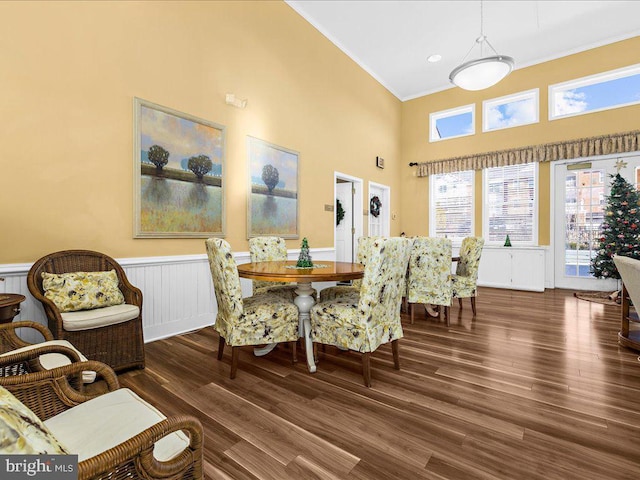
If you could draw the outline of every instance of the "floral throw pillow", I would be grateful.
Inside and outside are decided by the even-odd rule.
[[[115,269],[110,271],[65,273],[61,274],[42,273],[43,285],[45,292],[45,297],[53,301],[61,312],[67,312],[93,309],[122,304],[124,303],[124,297],[118,286],[119,281]]]
[[[56,440],[44,424],[34,413],[18,400],[7,390],[0,386],[0,454],[68,454],[64,447]]]

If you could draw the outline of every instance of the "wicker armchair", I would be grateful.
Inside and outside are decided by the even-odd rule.
[[[30,321],[19,321],[0,325],[0,357],[9,360],[0,371],[0,376],[20,375],[44,370],[48,370],[75,362],[87,361],[87,358],[70,343],[65,340],[55,340],[51,332],[42,324]],[[24,330],[34,330],[42,336],[44,341],[40,343],[28,343],[17,334],[17,329]],[[96,377],[95,371],[84,371],[82,377],[83,383],[92,383]],[[37,348],[41,355],[36,358],[25,357],[22,353]]]
[[[120,389],[115,373],[106,365],[93,361],[76,363],[47,371],[0,378],[0,384],[38,417],[51,434],[69,453],[78,454],[78,480],[110,478],[110,480],[167,478],[174,479],[203,479],[203,433],[201,424],[196,418],[184,415],[165,417],[153,407],[126,388]],[[107,386],[106,392],[88,394],[77,390],[72,385],[72,379],[84,370],[97,371]],[[133,426],[118,418],[120,409],[124,415],[132,402],[122,404],[120,398],[131,398],[135,408],[147,412],[153,420],[149,423],[146,419]],[[101,424],[110,420],[123,435],[129,435],[128,431],[135,432],[120,443],[103,432]],[[159,449],[166,448],[167,442],[175,442],[177,438],[179,449],[166,458],[158,460]],[[101,415],[88,416],[97,420],[80,422],[81,417],[85,420],[92,408],[109,417],[106,421]],[[96,439],[111,447],[88,456],[89,452],[95,449]],[[80,439],[89,437],[86,442],[70,447]],[[0,357],[0,369],[6,365],[7,360]],[[99,406],[111,402],[110,406],[103,411]],[[37,357],[37,350],[25,353]],[[166,444],[160,448],[161,439]]]
[[[142,292],[129,282],[122,267],[112,258],[102,253],[86,250],[68,250],[53,253],[45,256],[36,261],[28,272],[27,283],[30,292],[43,305],[48,321],[48,325],[55,338],[68,340],[89,359],[104,362],[117,371],[132,368],[144,368],[145,362],[142,323]],[[62,313],[53,301],[44,295],[42,272],[58,274],[78,272],[97,272],[115,270],[119,282],[118,287],[124,296],[125,306],[137,307],[137,316],[133,308],[133,315],[129,314],[128,319],[117,323],[105,324],[95,328],[71,329],[65,328],[65,317],[76,312]],[[84,311],[95,313],[102,309]]]
[[[24,328],[27,329],[32,329],[39,333],[43,338],[45,342],[52,341],[54,340],[52,333],[43,325],[39,323],[31,321],[19,321],[10,323],[0,324],[0,355],[21,348],[27,347],[33,344],[24,340],[17,334],[16,330]]]

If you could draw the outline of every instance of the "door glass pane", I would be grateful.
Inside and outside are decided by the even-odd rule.
[[[565,181],[566,186],[565,207],[566,231],[565,258],[565,275],[577,277],[593,277],[590,272],[591,259],[594,255],[599,243],[599,234],[604,212],[605,173],[603,169],[593,169],[567,173]]]

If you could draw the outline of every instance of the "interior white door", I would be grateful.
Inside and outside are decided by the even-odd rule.
[[[390,188],[387,186],[371,182],[369,182],[369,197],[370,201],[376,196],[381,203],[378,216],[373,215],[370,210],[368,217],[369,221],[369,236],[381,236],[386,237],[390,236]]]
[[[621,176],[638,188],[638,177],[640,173],[640,155],[619,157],[601,157],[555,166],[555,199],[554,252],[555,260],[554,283],[556,287],[580,290],[612,291],[617,289],[617,281],[609,279],[597,279],[590,272],[591,259],[595,256],[600,243],[599,239],[611,183],[611,175],[615,175],[618,171],[619,160],[627,164],[619,169]]]
[[[353,184],[350,182],[340,182],[335,184],[336,190],[336,199],[340,201],[341,205],[344,210],[344,217],[339,224],[335,226],[336,249],[336,261],[347,262],[353,262],[354,246],[353,204]],[[334,206],[334,210],[337,215],[337,201]]]

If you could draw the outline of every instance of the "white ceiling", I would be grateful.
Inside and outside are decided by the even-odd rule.
[[[398,98],[403,101],[452,87],[448,78],[451,71],[461,62],[480,34],[481,17],[479,0],[470,1],[400,0],[375,1],[363,0],[284,0],[294,9]],[[517,69],[624,39],[640,35],[640,1],[582,1],[578,0],[514,1],[483,1],[484,33],[497,52],[514,58]],[[428,63],[426,58],[433,54],[441,54],[442,60],[437,63]],[[480,58],[477,45],[466,60]],[[491,54],[485,47],[484,56]]]

